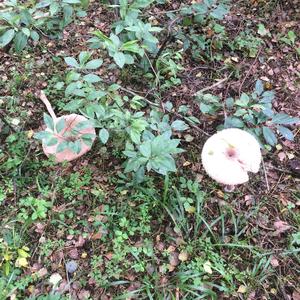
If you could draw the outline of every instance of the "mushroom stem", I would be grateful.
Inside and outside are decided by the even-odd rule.
[[[235,189],[235,185],[226,185],[224,189],[226,193],[227,192],[230,193],[234,191]]]
[[[55,125],[57,122],[57,118],[51,104],[47,98],[44,92],[44,91],[41,90],[40,93],[40,99],[45,105],[47,109],[47,110],[52,118]]]

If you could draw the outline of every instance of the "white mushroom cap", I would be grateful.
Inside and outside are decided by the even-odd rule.
[[[248,173],[249,172],[257,173],[259,169],[261,161],[261,155],[260,146],[254,136],[243,130],[235,128],[228,129],[225,129],[215,134],[208,139],[204,145],[202,152],[202,162],[205,170],[209,176],[218,182],[227,185],[235,185],[244,183],[249,180]]]

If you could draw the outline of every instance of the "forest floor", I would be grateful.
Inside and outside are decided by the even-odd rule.
[[[165,47],[181,55],[173,59],[180,67],[176,74],[179,84],[173,83],[167,75],[160,81],[165,86],[159,96],[162,103],[171,102],[175,112],[183,105],[190,105],[193,114],[200,122],[184,133],[177,133],[186,151],[177,157],[177,172],[167,177],[152,174],[145,182],[137,187],[131,184],[130,176],[124,175],[122,153],[109,143],[104,146],[96,143],[90,152],[75,161],[56,165],[44,155],[40,142],[33,138],[33,134],[42,128],[42,116],[45,109],[37,95],[41,88],[45,91],[56,112],[60,115],[67,99],[53,87],[65,76],[67,68],[62,57],[75,56],[88,49],[86,41],[91,37],[90,31],[98,29],[109,35],[114,15],[113,11],[97,1],[91,2],[86,15],[65,28],[61,40],[53,40],[44,35],[37,44],[18,54],[0,49],[0,252],[0,299],[256,299],[300,300],[300,132],[299,127],[293,127],[294,142],[280,137],[275,147],[263,150],[264,164],[259,173],[251,176],[249,183],[237,187],[232,193],[228,193],[205,174],[200,159],[202,146],[208,135],[215,133],[217,126],[223,123],[226,113],[225,109],[215,114],[203,114],[194,100],[194,94],[201,90],[218,96],[222,101],[228,97],[239,97],[242,92],[251,93],[257,79],[262,80],[265,89],[275,91],[274,110],[300,118],[300,14],[298,1],[235,1],[224,20],[217,22],[223,27],[221,35],[211,23],[194,33],[211,39],[210,49],[205,53],[180,52],[182,44],[173,39]],[[101,68],[97,72],[104,80],[121,85],[126,90],[154,101],[159,88],[150,87],[137,68],[129,67],[123,69]],[[168,21],[164,12],[178,9],[182,1],[169,1],[169,4],[152,6],[144,13],[155,18],[156,26],[164,25]],[[214,44],[214,34],[223,47]],[[95,49],[94,56],[98,57],[104,53]],[[234,40],[234,46],[228,46]]]

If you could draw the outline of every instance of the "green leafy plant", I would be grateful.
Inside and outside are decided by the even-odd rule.
[[[171,139],[168,132],[164,134],[156,136],[149,134],[138,147],[138,152],[132,144],[127,143],[124,153],[129,159],[126,163],[125,173],[132,171],[144,173],[145,169],[149,171],[153,170],[160,174],[165,175],[169,172],[173,172],[176,171],[176,165],[174,159],[172,155],[183,152],[183,150],[177,147],[181,141],[177,139]]]
[[[17,0],[8,0],[4,2],[4,9],[0,13],[0,49],[8,45],[12,42],[16,51],[17,52],[21,52],[27,45],[30,40],[37,42],[40,37],[40,32],[46,31],[54,33],[60,31],[72,21],[75,6],[80,7],[82,4],[80,0],[39,0],[35,5],[35,2],[23,4]],[[79,9],[77,13],[78,16],[84,16],[83,11]]]
[[[21,198],[19,203],[20,209],[20,211],[18,215],[19,220],[25,221],[30,220],[30,221],[34,221],[38,219],[44,219],[46,218],[48,209],[52,207],[52,203],[42,199],[35,198],[31,196],[29,196],[25,198]]]
[[[224,127],[227,128],[234,127],[248,129],[261,140],[262,137],[268,145],[273,146],[277,145],[277,133],[289,140],[293,140],[294,136],[293,133],[287,126],[295,124],[299,122],[299,118],[295,118],[283,113],[276,113],[273,109],[272,101],[274,100],[275,96],[274,91],[265,90],[262,80],[257,80],[254,91],[250,94],[242,93],[238,99],[228,98],[225,101],[225,106],[229,115],[225,118]],[[223,107],[219,97],[208,94],[204,95],[200,92],[196,97],[197,101],[200,101],[200,110],[204,113],[214,114]]]
[[[232,41],[234,42],[229,43],[229,47],[233,50],[238,50],[242,52],[243,54],[252,58],[255,58],[259,50],[259,49],[263,44],[263,40],[260,38],[255,36],[249,31],[243,31]]]

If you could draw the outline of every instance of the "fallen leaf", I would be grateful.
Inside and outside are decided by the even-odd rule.
[[[183,262],[188,260],[188,253],[186,251],[182,251],[182,253],[181,251],[178,257],[179,260]]]
[[[208,261],[204,263],[203,266],[205,272],[209,274],[212,274],[213,272],[211,268],[211,263],[212,262]]]
[[[247,287],[243,285],[239,286],[237,293],[238,291],[238,293],[242,293],[243,294],[247,292]]]
[[[278,260],[274,257],[273,256],[270,262],[271,264],[274,268],[279,266],[279,264]]]
[[[49,283],[53,285],[54,286],[56,286],[62,279],[61,275],[59,273],[55,273],[51,275],[49,279]]]
[[[295,290],[293,293],[292,298],[294,300],[300,300],[300,292]]]
[[[288,223],[284,221],[278,220],[279,221],[275,221],[273,225],[276,231],[275,230],[274,235],[281,235],[279,234],[283,233],[291,228],[291,227]]]

